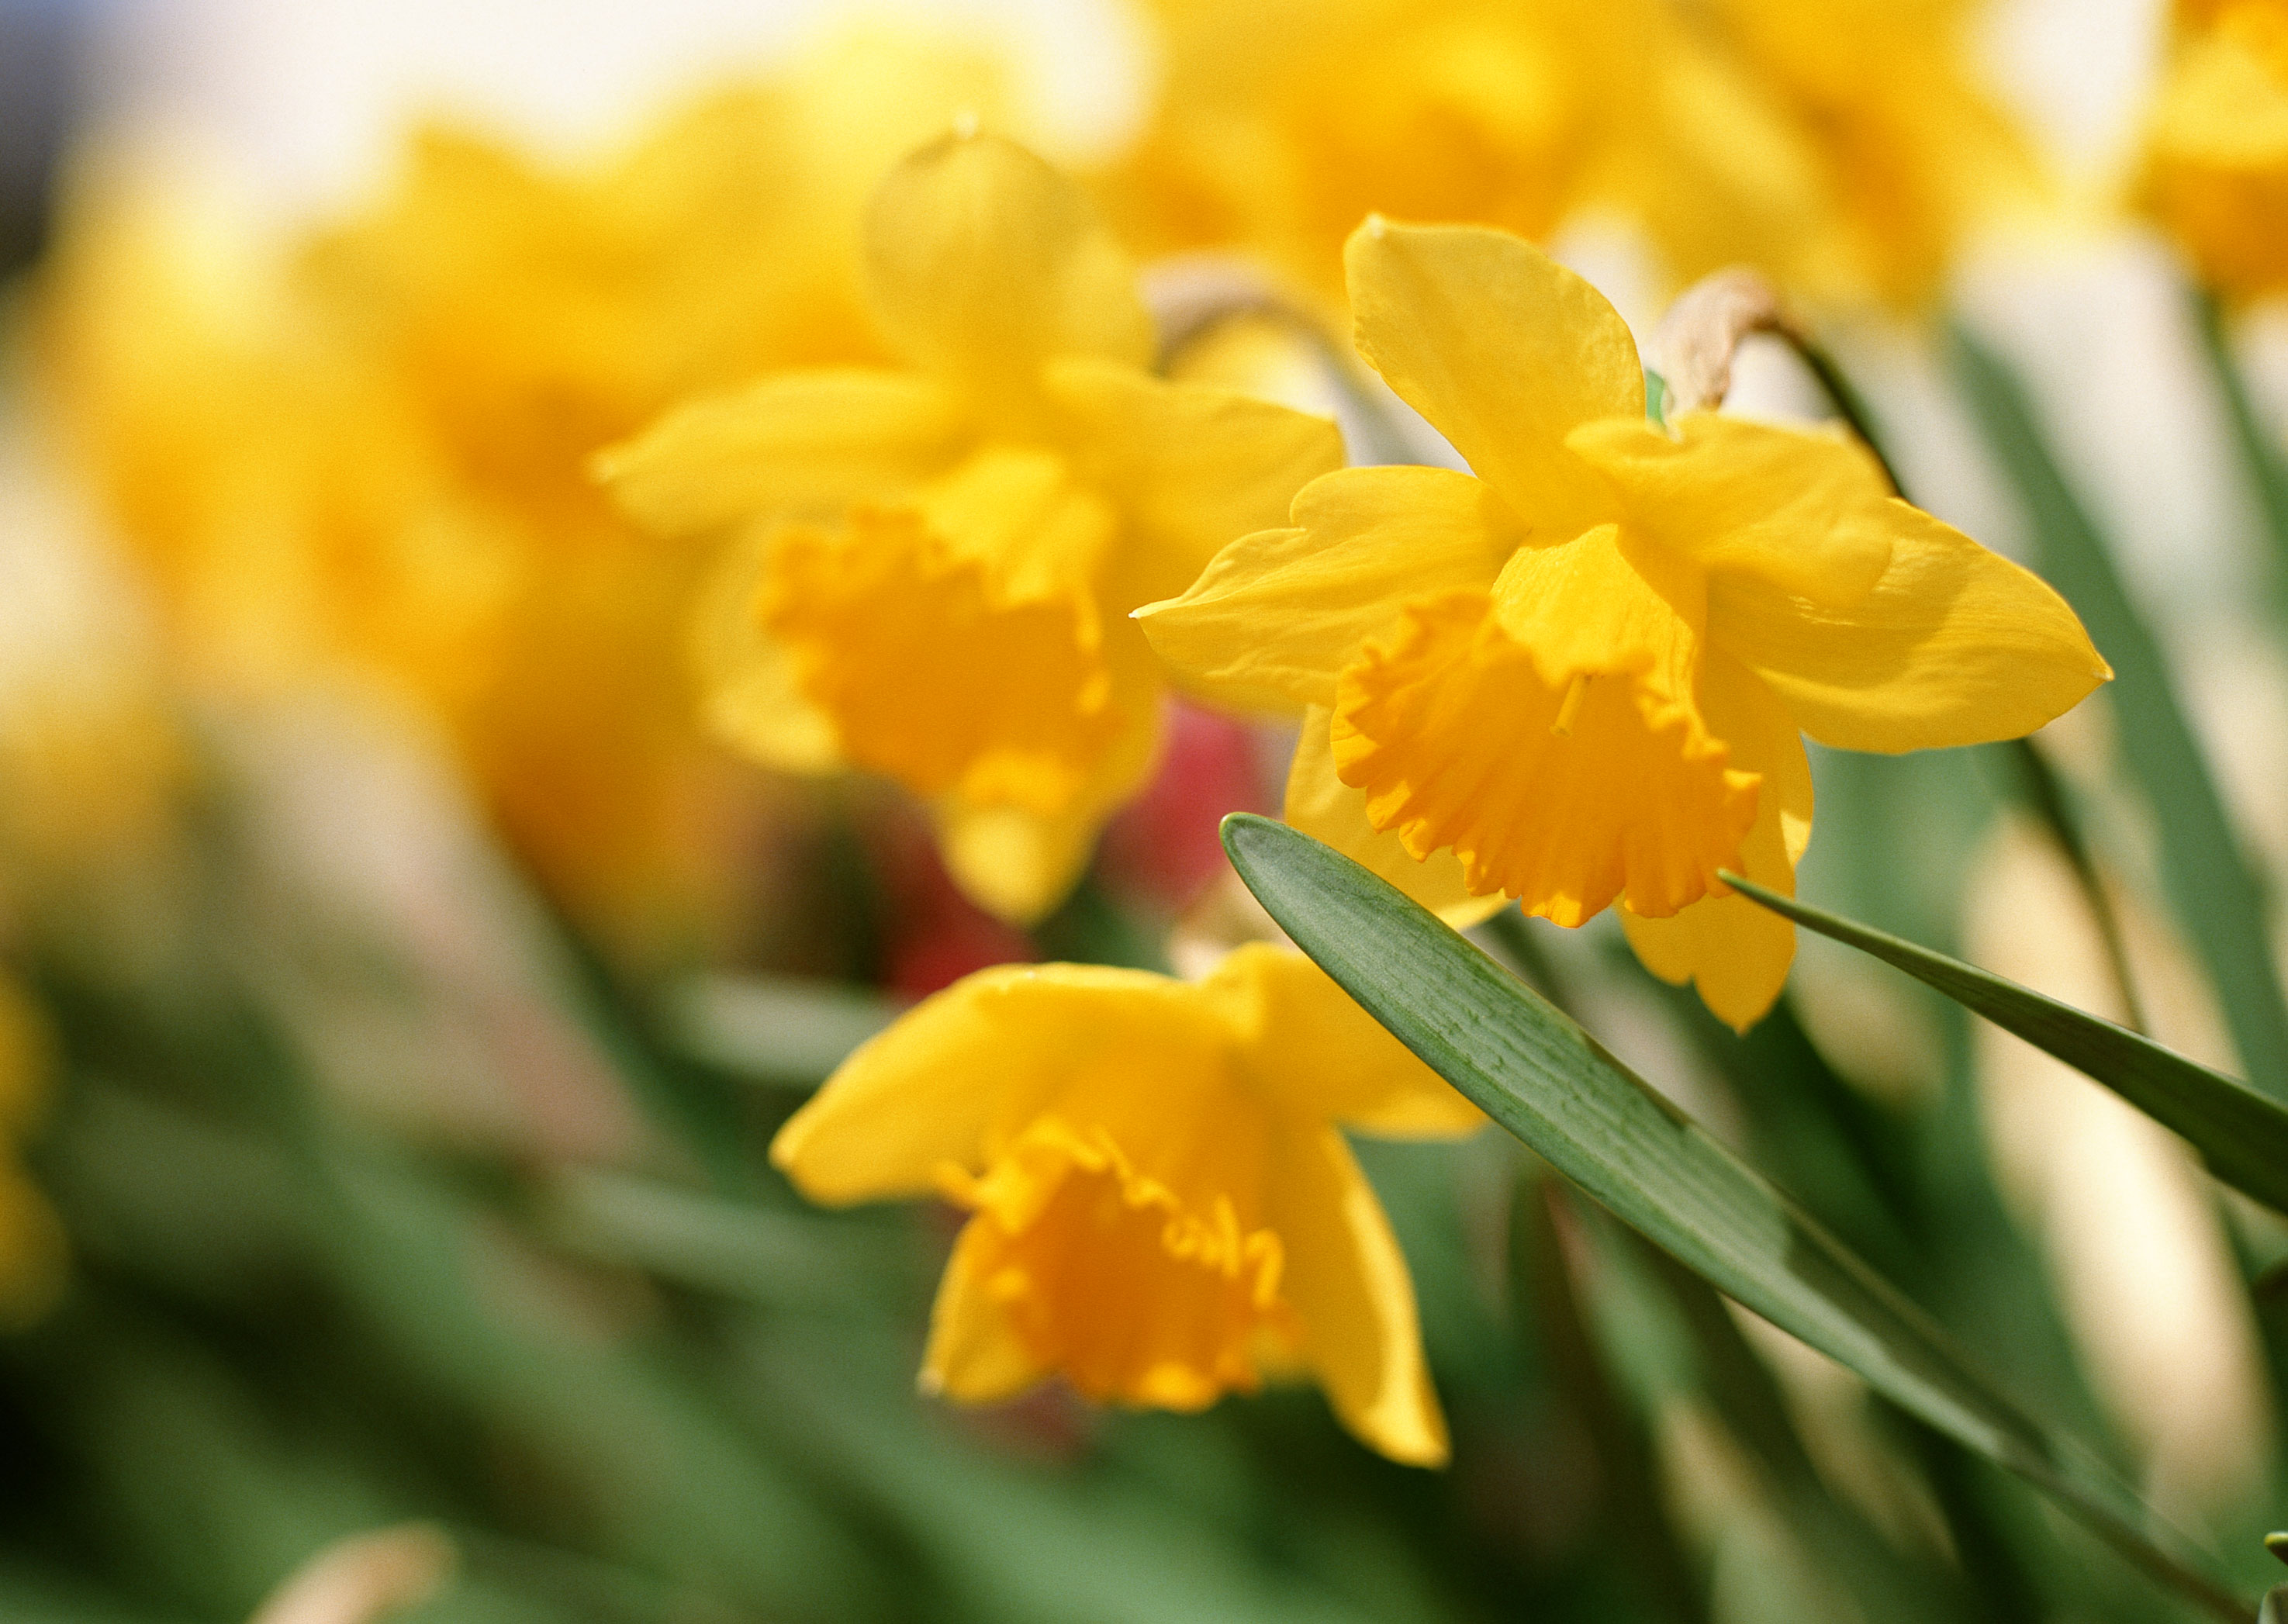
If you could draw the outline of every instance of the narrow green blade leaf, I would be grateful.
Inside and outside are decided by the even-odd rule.
[[[2221,1618],[2246,1622],[2252,1612],[2184,1557],[2133,1495],[2083,1451],[2049,1435],[1970,1370],[1942,1330],[1776,1190],[1606,1051],[1591,1036],[1419,906],[1337,852],[1281,824],[1243,813],[1225,820],[1224,842],[1235,868],[1274,918],[1366,1010],[1479,1107],[1614,1214],[1727,1295],[1854,1371],[1904,1409],[2054,1495],[2148,1573]]]
[[[887,1026],[899,1011],[894,1000],[842,984],[785,977],[710,975],[694,978],[671,996],[664,1010],[668,1039],[680,1053],[739,1076],[801,1088],[820,1085],[853,1050]]]
[[[2161,649],[2131,598],[2104,538],[2055,462],[2021,384],[1998,359],[1958,327],[1953,345],[1955,368],[1988,440],[2016,486],[2034,524],[2040,571],[2072,605],[2117,675],[2108,692],[2118,722],[2121,750],[2159,825],[2161,866],[2173,901],[2216,990],[2240,1058],[2258,1091],[2288,1103],[2288,1004],[2272,960],[2262,886],[2241,846],[2201,747],[2184,714]]]
[[[2260,1201],[2288,1212],[2288,1111],[2242,1081],[2198,1064],[2135,1033],[1976,967],[1728,875],[1726,882],[1760,904],[1803,926],[1861,950],[1903,971],[2101,1083],[2195,1145],[2218,1177]]]

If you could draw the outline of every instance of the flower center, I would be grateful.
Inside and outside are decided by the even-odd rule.
[[[949,1172],[947,1194],[976,1213],[964,1232],[933,1328],[926,1382],[968,1398],[977,1379],[1058,1373],[1086,1398],[1185,1410],[1203,1409],[1227,1390],[1253,1391],[1260,1385],[1259,1356],[1293,1358],[1300,1327],[1279,1291],[1284,1251],[1274,1231],[1244,1227],[1229,1192],[1192,1204],[1132,1165],[1102,1128],[1084,1135],[1053,1119],[1038,1122],[981,1178]]]

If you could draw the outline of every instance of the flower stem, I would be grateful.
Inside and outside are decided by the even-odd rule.
[[[2086,839],[2073,818],[2054,771],[2030,740],[2021,738],[2006,745],[2015,767],[2019,799],[2046,828],[2071,868],[2089,907],[2120,1001],[2125,1024],[2141,1033],[2146,1029],[2118,918],[2093,862]],[[1911,501],[1888,454],[1870,405],[1826,350],[1798,331],[1782,331],[1781,336],[1788,341],[1847,424],[1880,465],[1894,491]]]

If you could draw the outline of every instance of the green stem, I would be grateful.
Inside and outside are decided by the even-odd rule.
[[[1952,332],[1952,364],[1990,444],[2016,486],[2033,523],[2042,574],[2065,596],[2116,669],[2111,689],[2121,752],[2159,823],[2162,875],[2171,899],[2215,987],[2248,1080],[2260,1091],[2288,1103],[2288,1004],[2271,954],[2262,883],[2242,848],[2205,755],[2179,702],[2166,660],[2133,604],[2100,528],[2067,480],[2043,434],[2023,387],[2001,361],[1958,325]]]
[[[2072,869],[2090,908],[2128,1026],[2142,1032],[2144,1024],[2119,921],[2095,867],[2086,839],[2074,820],[2055,777],[2030,739],[2008,741],[2017,771],[2019,799],[2043,824]],[[1879,463],[1893,490],[1910,500],[1870,405],[1830,353],[1806,337],[1790,333],[1791,345],[1850,429]]]
[[[2124,1025],[2141,1033],[2149,1032],[2129,962],[2120,923],[2081,830],[2070,814],[2062,786],[2045,757],[2030,739],[2018,739],[2005,746],[2018,776],[2021,798],[2042,820],[2066,858],[2092,910],[2121,1001]]]
[[[1512,1197],[1511,1283],[1522,1305],[1529,1302],[1555,1384],[1587,1427],[1608,1480],[1601,1505],[1619,1545],[1632,1562],[1641,1596],[1656,1615],[1685,1624],[1708,1618],[1705,1580],[1688,1557],[1663,1503],[1654,1439],[1646,1423],[1620,1401],[1590,1334],[1563,1238],[1576,1221],[1562,1183],[1530,1161],[1519,1171]]]
[[[2288,466],[2271,432],[2261,421],[2229,345],[2223,309],[2213,295],[2196,289],[2190,295],[2195,327],[2227,414],[2236,446],[2254,492],[2271,545],[2275,595],[2288,596]]]

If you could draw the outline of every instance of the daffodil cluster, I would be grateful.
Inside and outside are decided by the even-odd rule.
[[[1972,83],[1948,0],[1814,10],[1793,0],[1251,3],[1157,0],[1165,83],[1134,149],[1079,179],[997,131],[1005,98],[989,66],[873,41],[773,85],[704,102],[616,165],[551,174],[468,136],[430,132],[388,202],[262,273],[218,276],[158,214],[113,204],[83,219],[44,313],[49,369],[130,537],[161,580],[189,667],[226,691],[317,669],[384,675],[441,717],[505,829],[556,889],[616,918],[701,903],[722,879],[678,832],[716,813],[735,754],[779,772],[887,780],[926,809],[953,882],[991,915],[1029,926],[1071,895],[1108,820],[1152,780],[1174,697],[1297,726],[1285,815],[1463,926],[1510,905],[1570,928],[1613,910],[1642,962],[1744,1030],[1781,994],[1793,931],[1731,891],[1728,873],[1790,892],[1814,813],[1805,741],[1887,753],[2022,736],[2071,708],[2109,674],[2069,607],[2037,578],[1896,496],[1871,453],[1843,432],[1653,407],[1631,330],[1603,297],[1533,244],[1583,209],[1621,209],[1683,275],[1747,257],[1812,294],[1915,305],[1996,200],[2039,193],[2020,143]],[[934,995],[852,1058],[777,1138],[775,1161],[821,1201],[935,1194],[966,1215],[934,1311],[924,1384],[958,1399],[1001,1399],[1053,1375],[1093,1400],[1191,1410],[1285,1375],[1315,1379],[1355,1435],[1401,1462],[1445,1459],[1404,1260],[1341,1135],[1461,1136],[1478,1116],[1301,956],[1251,942],[1197,981],[1084,964],[989,969]],[[1351,313],[1355,353],[1467,465],[1351,467],[1331,420],[1170,373],[1130,247],[1242,251]],[[2156,193],[2191,217],[2213,209],[2165,113]],[[2247,80],[2271,26],[2248,4],[2211,26]]]
[[[160,590],[167,631],[197,690],[236,702],[330,685],[378,686],[441,723],[512,844],[589,927],[639,951],[721,926],[722,835],[751,813],[748,789],[698,723],[684,648],[709,558],[658,543],[626,520],[589,476],[588,459],[687,395],[789,364],[876,361],[885,354],[861,293],[857,219],[884,168],[965,109],[997,111],[1007,75],[984,52],[878,29],[835,42],[775,78],[711,94],[667,120],[624,154],[584,170],[542,165],[485,137],[433,125],[411,139],[389,193],[367,211],[266,252],[246,227],[177,186],[93,163],[70,207],[37,317],[43,376],[61,430]]]
[[[1762,266],[1805,295],[1912,305],[1931,296],[1955,247],[1982,222],[2038,210],[2046,191],[2029,147],[1982,83],[1969,47],[1974,8],[1960,0],[1729,0],[1688,7],[1666,0],[1274,0],[1235,6],[1200,0],[1147,0],[1162,49],[1161,93],[1146,134],[1102,183],[1126,229],[1156,249],[1243,246],[1304,287],[1339,294],[1341,242],[1366,214],[1489,224],[1541,239],[1578,211],[1617,213],[1642,226],[1680,282],[1737,261]]]

